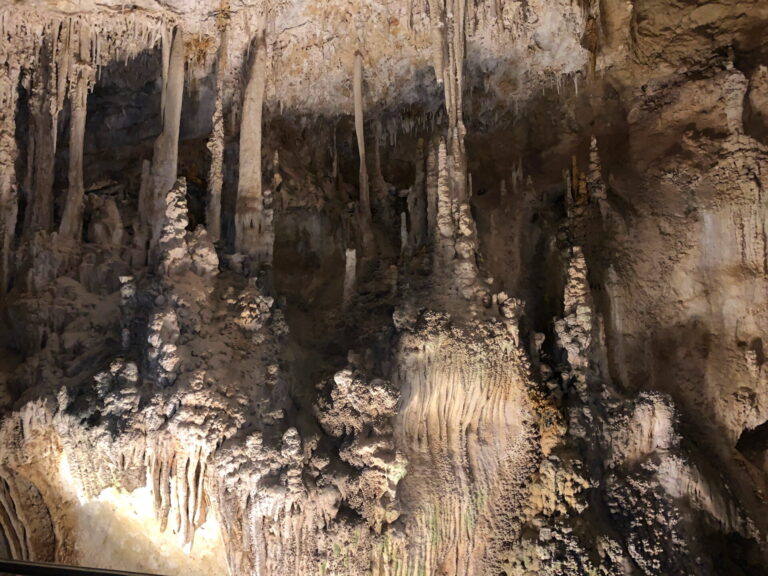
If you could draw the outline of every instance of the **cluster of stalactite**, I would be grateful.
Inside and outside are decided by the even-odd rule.
[[[60,240],[76,247],[82,235],[85,190],[83,170],[83,153],[88,97],[106,64],[139,58],[146,51],[162,48],[161,108],[162,130],[155,142],[152,160],[146,162],[139,201],[139,220],[136,224],[134,242],[140,261],[156,262],[164,198],[176,180],[182,103],[188,67],[200,66],[190,48],[201,33],[186,33],[181,24],[151,15],[112,18],[108,15],[65,16],[29,25],[25,20],[28,14],[4,10],[0,19],[2,26],[3,59],[0,63],[0,88],[2,108],[0,115],[0,150],[4,168],[0,191],[0,289],[6,292],[15,270],[34,265],[15,255],[14,246],[38,233],[57,233]],[[216,109],[209,146],[212,155],[207,206],[208,225],[214,242],[220,239],[225,107],[238,108],[230,102],[236,92],[232,87],[231,60],[250,59],[243,97],[240,137],[241,158],[236,219],[236,248],[264,265],[270,265],[273,239],[270,191],[262,189],[261,144],[262,113],[266,78],[266,6],[259,8],[257,28],[249,42],[238,41],[228,52],[226,12],[218,20]],[[58,119],[66,104],[69,113],[68,132],[68,190],[59,220],[54,222],[54,165],[59,135]],[[29,130],[27,174],[14,174],[19,153],[17,129],[18,94],[21,86],[29,92]],[[25,193],[24,221],[17,224],[20,187]]]

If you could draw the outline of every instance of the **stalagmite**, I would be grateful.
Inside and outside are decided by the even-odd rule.
[[[223,103],[225,87],[226,67],[228,58],[227,47],[228,30],[224,28],[221,32],[221,38],[217,56],[216,85],[216,92],[211,135],[206,145],[211,155],[211,159],[208,176],[208,195],[206,209],[206,226],[210,239],[215,243],[219,241],[221,234],[221,195],[224,176],[223,171],[225,140],[225,126],[223,108]]]
[[[163,106],[162,110],[163,130],[154,145],[151,173],[149,213],[145,217],[145,228],[151,233],[149,250],[151,262],[156,262],[159,257],[157,246],[162,230],[166,195],[174,185],[177,175],[179,134],[184,83],[185,53],[183,31],[177,26],[172,32],[169,41],[167,72],[163,76]]]
[[[451,193],[449,167],[445,140],[441,139],[438,146],[437,157],[436,213],[436,246],[440,260],[443,265],[448,265],[454,256],[453,241],[455,229],[454,224],[454,208]]]
[[[575,156],[572,159],[572,166],[570,172],[566,172],[565,176],[566,188],[566,209],[570,227],[570,231],[573,242],[579,244],[583,243],[585,233],[587,204],[589,200],[589,196],[587,176],[579,169]]]
[[[603,180],[601,171],[602,169],[596,137],[592,136],[590,141],[589,164],[589,171],[587,177],[589,196],[591,200],[606,200],[606,187]]]
[[[91,73],[90,69],[83,67],[77,73],[70,98],[71,107],[69,145],[69,169],[68,173],[69,185],[65,206],[59,230],[62,239],[70,241],[79,241],[82,233],[84,198],[83,165],[83,151],[87,103],[87,96]]]
[[[16,112],[19,76],[19,69],[11,64],[0,65],[0,165],[2,169],[0,173],[0,297],[8,290],[11,275],[12,257],[12,248],[15,232],[18,208],[16,171],[15,166],[18,154],[16,139]]]
[[[587,386],[588,349],[591,343],[592,325],[593,317],[591,295],[589,288],[587,266],[581,246],[574,246],[569,256],[568,273],[564,299],[564,317],[555,323],[555,331],[558,337],[558,343],[567,353],[567,359],[572,369],[572,383],[582,398],[586,402]]]
[[[587,184],[589,195],[589,201],[597,204],[603,220],[607,219],[609,212],[609,206],[607,196],[607,188],[602,176],[602,170],[598,147],[596,138],[592,136],[590,144],[589,167],[589,171],[587,177]]]
[[[265,196],[262,185],[262,125],[263,103],[266,80],[267,47],[264,24],[262,21],[251,44],[251,60],[244,93],[240,134],[240,154],[239,179],[235,223],[235,246],[237,251],[254,258],[258,265],[271,265],[272,243],[270,239],[271,219],[265,209]]]

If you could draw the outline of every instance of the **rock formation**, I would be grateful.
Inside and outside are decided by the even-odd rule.
[[[734,0],[728,3],[595,0],[262,1],[30,2],[0,4],[0,524],[0,557],[167,574],[445,576],[509,575],[755,575],[768,573],[768,381],[764,345],[768,323],[768,245],[766,241],[768,146],[768,4],[762,0]]]

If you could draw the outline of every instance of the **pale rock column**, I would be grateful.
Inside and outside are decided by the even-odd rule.
[[[568,267],[568,276],[564,294],[564,317],[555,322],[555,331],[558,337],[558,345],[567,352],[567,358],[572,370],[573,384],[584,402],[587,397],[586,379],[589,360],[588,354],[592,339],[593,317],[593,305],[588,280],[587,264],[581,246],[574,246],[571,251]]]
[[[262,23],[251,45],[253,54],[244,95],[240,133],[240,157],[238,195],[235,218],[235,246],[237,251],[255,259],[257,264],[271,265],[274,232],[272,228],[272,207],[266,205],[270,192],[263,193],[262,182],[262,129],[263,103],[266,81],[267,48],[264,22]]]
[[[171,189],[176,181],[178,165],[178,147],[182,102],[184,86],[185,52],[182,29],[176,27],[169,38],[165,38],[163,47],[164,69],[162,95],[162,108],[163,130],[156,140],[154,146],[149,188],[150,198],[146,226],[151,233],[150,250],[150,261],[154,263],[158,259],[157,248],[162,230],[166,195]]]
[[[362,66],[362,55],[358,52],[355,57],[355,62],[353,80],[354,114],[355,118],[355,129],[360,160],[359,175],[360,197],[360,211],[364,218],[370,219],[371,210],[369,184],[367,172],[367,168],[365,147],[364,126],[362,82],[363,73]]]
[[[443,83],[444,79],[443,74],[444,70],[445,50],[443,36],[444,24],[443,20],[444,14],[444,0],[428,0],[432,41],[432,54],[433,66],[438,83]]]
[[[454,255],[453,242],[455,229],[454,225],[453,206],[448,165],[448,159],[445,140],[441,139],[439,143],[437,157],[436,215],[436,243],[437,255],[443,265],[447,265],[452,259]]]
[[[744,126],[743,122],[745,97],[748,90],[748,81],[742,72],[736,68],[729,62],[727,66],[728,70],[725,81],[723,83],[723,96],[727,127],[730,133],[735,136],[740,136],[744,134]]]

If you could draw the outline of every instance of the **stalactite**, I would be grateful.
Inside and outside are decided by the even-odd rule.
[[[175,31],[164,26],[161,31],[161,64],[162,68],[161,103],[161,117],[165,118],[166,103],[168,96],[168,85],[170,69],[170,63],[172,55],[172,48],[173,38]]]
[[[83,156],[88,90],[92,75],[91,68],[81,67],[77,74],[70,96],[71,112],[69,134],[69,165],[68,176],[69,186],[64,210],[59,230],[61,238],[71,241],[79,241],[82,233],[84,199]]]
[[[16,140],[16,115],[19,75],[19,68],[9,63],[0,67],[0,165],[4,167],[0,174],[0,297],[8,290],[11,275],[12,261],[12,248],[17,218],[18,206],[15,163],[18,155]]]
[[[227,52],[228,42],[228,33],[225,26],[221,31],[221,38],[217,58],[215,106],[212,121],[212,132],[207,144],[211,157],[208,179],[208,192],[206,218],[206,226],[210,239],[215,243],[220,240],[221,232],[221,195],[223,184],[224,174],[225,122],[224,124],[223,104],[228,56]]]
[[[444,25],[444,0],[429,0],[428,3],[431,35],[433,67],[438,83],[444,83],[444,69],[445,49],[443,35]]]
[[[357,51],[355,58],[353,80],[353,88],[355,127],[360,163],[359,170],[359,191],[358,214],[358,224],[363,251],[366,256],[371,253],[373,241],[370,193],[365,148],[363,101],[362,85],[363,75],[363,62],[362,55]]]
[[[56,106],[53,100],[55,96],[53,64],[51,60],[53,51],[49,38],[44,38],[42,47],[39,67],[33,72],[32,93],[30,100],[31,139],[30,150],[32,161],[29,166],[30,174],[30,186],[27,190],[28,195],[28,206],[25,218],[25,236],[29,237],[39,230],[48,231],[53,227],[53,193],[57,124]]]
[[[383,140],[382,126],[380,120],[374,121],[373,174],[371,178],[372,182],[368,187],[373,189],[375,201],[380,204],[386,204],[387,184],[383,176],[382,170],[381,153],[381,144]]]
[[[235,221],[236,232],[235,243],[236,250],[255,259],[258,264],[271,265],[272,244],[270,235],[271,221],[271,211],[265,210],[265,196],[262,185],[262,128],[263,104],[266,81],[267,46],[266,41],[265,24],[262,20],[251,45],[252,52],[248,78],[244,93],[240,134],[240,160],[238,194]]]
[[[77,38],[73,38],[72,19],[69,19],[58,22],[58,30],[54,35],[54,55],[55,67],[53,72],[55,76],[55,115],[59,114],[63,108],[68,94],[68,85],[70,78],[70,73],[73,63],[73,56],[74,44]]]
[[[414,251],[425,244],[426,239],[427,223],[426,178],[425,169],[424,146],[424,139],[418,139],[417,148],[414,184],[408,195],[407,202],[410,221],[409,244],[412,251]]]
[[[146,227],[151,232],[149,253],[151,262],[155,262],[159,256],[156,252],[162,229],[166,195],[175,184],[177,175],[179,134],[184,84],[185,53],[183,31],[177,26],[170,35],[168,54],[168,67],[163,79],[163,106],[162,110],[163,130],[155,141],[152,162],[150,191],[151,197],[149,210],[145,222]]]

